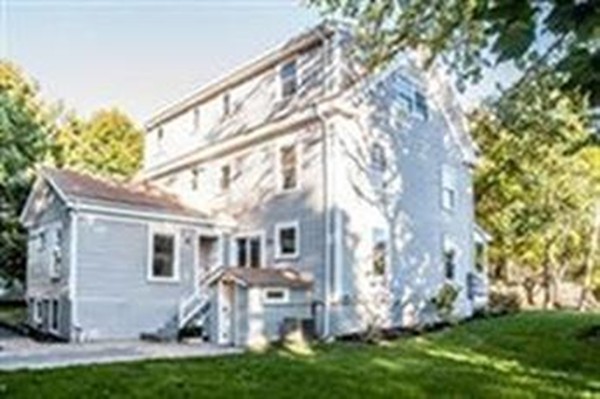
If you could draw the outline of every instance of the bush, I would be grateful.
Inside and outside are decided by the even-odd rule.
[[[431,299],[431,302],[434,306],[438,315],[442,321],[447,322],[452,322],[452,315],[454,308],[455,302],[458,297],[459,289],[453,285],[446,282],[440,289],[436,296]]]
[[[489,294],[489,299],[488,308],[491,313],[511,313],[518,312],[521,307],[521,299],[517,292],[511,292],[491,291]]]

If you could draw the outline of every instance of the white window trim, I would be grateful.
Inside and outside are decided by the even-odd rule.
[[[64,233],[61,226],[52,229],[54,234],[53,235],[54,238],[51,244],[50,253],[50,257],[48,265],[49,267],[49,275],[51,279],[55,279],[60,278],[61,270],[63,266],[64,257],[62,253],[62,242],[59,243],[58,236],[60,231],[61,236],[61,241],[64,240]],[[60,254],[61,258],[61,266],[57,268],[56,259],[56,255],[57,250]]]
[[[290,293],[288,288],[278,287],[267,287],[262,289],[262,300],[264,304],[282,304],[289,303],[290,297]],[[282,298],[269,298],[267,294],[273,291],[282,292],[283,294]]]
[[[290,193],[300,191],[302,187],[302,178],[301,167],[302,163],[300,147],[300,142],[292,141],[281,141],[276,147],[275,161],[276,181],[277,186],[275,191],[280,194]],[[296,158],[296,186],[291,188],[284,188],[283,185],[284,180],[282,174],[281,153],[282,147],[288,147],[293,146]]]
[[[440,196],[441,208],[445,211],[451,213],[455,211],[457,207],[458,203],[458,198],[456,184],[457,177],[456,176],[457,170],[452,166],[447,164],[443,164],[441,168],[440,175]],[[446,190],[452,192],[452,204],[445,204],[445,194]],[[449,176],[446,180],[445,175]]]
[[[147,277],[147,281],[155,283],[178,283],[180,280],[180,271],[179,252],[180,235],[178,230],[174,227],[169,228],[150,225],[148,229],[148,238],[147,242],[148,244]],[[173,268],[174,272],[172,277],[153,276],[154,235],[156,234],[174,235],[174,263]]]
[[[48,330],[56,335],[60,333],[60,301],[55,298],[51,298],[48,302]],[[56,316],[56,328],[53,327],[53,321]],[[56,303],[56,312],[54,312],[54,303]]]
[[[33,316],[32,318],[34,323],[38,325],[42,323],[42,299],[40,298],[32,298],[33,300]]]
[[[230,240],[230,259],[233,261],[229,262],[236,267],[238,267],[237,262],[237,239],[242,238],[259,237],[261,245],[261,256],[259,268],[264,268],[266,265],[266,235],[264,230],[256,230],[254,231],[246,231],[238,233],[232,236]],[[243,267],[250,267],[248,264]],[[249,260],[249,255],[247,258],[247,263]]]
[[[276,259],[286,260],[295,259],[300,256],[301,232],[300,225],[299,221],[295,220],[295,221],[282,222],[275,224],[274,232],[275,234],[274,240],[275,244],[275,253]],[[291,254],[285,254],[281,252],[280,231],[284,229],[288,229],[291,228],[295,229],[296,233],[296,239],[295,252]]]

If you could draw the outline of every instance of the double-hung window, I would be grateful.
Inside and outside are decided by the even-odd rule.
[[[447,236],[444,235],[443,240],[443,258],[444,274],[447,280],[452,280],[455,278],[456,270],[456,259],[457,255],[455,246],[454,245]]]
[[[372,270],[374,276],[384,276],[386,272],[387,267],[388,251],[388,235],[386,230],[381,228],[373,228]]]
[[[177,252],[177,235],[173,233],[163,232],[152,232],[150,245],[151,251],[150,255],[149,276],[149,280],[154,281],[177,281],[179,277],[178,275]]]
[[[231,165],[227,164],[221,166],[220,173],[220,188],[222,192],[225,192],[229,190],[231,183]]]
[[[278,223],[275,227],[276,256],[281,259],[294,258],[299,256],[299,223],[297,222]]]
[[[287,98],[293,95],[297,92],[298,87],[297,76],[297,70],[296,61],[294,60],[283,65],[280,70],[281,94],[281,98]]]
[[[278,154],[279,174],[279,187],[281,191],[291,190],[296,189],[299,185],[299,163],[297,150],[297,146],[294,144],[280,146]]]
[[[235,240],[235,252],[236,250],[235,258],[237,267],[261,268],[262,264],[263,244],[261,235],[248,235],[246,236],[238,236]]]
[[[428,120],[428,113],[429,115],[428,109],[427,100],[424,94],[419,91],[415,91],[415,104],[414,102],[415,108],[415,112],[418,116],[424,120]]]
[[[441,173],[441,190],[442,196],[441,201],[443,210],[451,211],[455,209],[457,204],[456,183],[456,173],[455,168],[448,165],[443,165]]]
[[[384,176],[387,165],[386,155],[384,147],[380,143],[375,143],[371,146],[370,153],[370,157],[371,169],[372,173],[373,185],[376,189],[380,189],[384,188]]]
[[[50,323],[49,327],[50,331],[55,332],[53,333],[58,333],[59,327],[59,322],[60,316],[59,312],[60,308],[59,305],[59,301],[56,299],[52,299],[50,302]]]

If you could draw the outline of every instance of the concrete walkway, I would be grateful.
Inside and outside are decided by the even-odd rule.
[[[127,362],[154,359],[170,359],[221,356],[242,353],[243,349],[237,348],[221,347],[205,343],[151,343],[140,341],[122,341],[74,344],[39,343],[26,338],[0,339],[0,370],[38,369],[62,367],[79,365],[104,364],[118,362]]]

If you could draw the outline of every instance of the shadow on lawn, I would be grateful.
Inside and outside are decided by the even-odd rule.
[[[587,322],[585,317],[563,314],[549,318],[542,314],[537,315],[529,313],[523,325],[520,314],[502,319],[477,321],[451,330],[426,336],[383,343],[377,346],[362,344],[337,344],[332,346],[316,347],[312,353],[282,352],[282,355],[303,363],[308,363],[320,374],[335,384],[342,384],[344,391],[374,396],[387,392],[400,393],[406,397],[454,396],[492,397],[509,396],[573,397],[600,394],[600,384],[598,366],[599,346],[577,340],[577,331]]]

